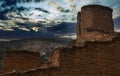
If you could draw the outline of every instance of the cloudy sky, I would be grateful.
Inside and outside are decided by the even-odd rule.
[[[10,38],[21,38],[40,37],[71,37],[69,38],[75,37],[76,19],[77,12],[80,11],[82,6],[92,4],[102,5],[107,6],[113,9],[113,17],[115,26],[115,30],[119,30],[120,28],[120,0],[0,0],[0,37],[1,39]]]

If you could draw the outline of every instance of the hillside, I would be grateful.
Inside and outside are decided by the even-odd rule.
[[[71,41],[71,39],[56,39],[58,38],[54,39],[42,38],[31,38],[33,39],[28,39],[18,40],[10,41],[0,42],[0,48],[3,50],[9,51],[13,50],[20,51],[18,50],[23,50],[35,52],[39,52],[41,55],[42,56],[46,55],[49,56],[52,52],[54,49],[54,48],[61,47],[66,47]]]

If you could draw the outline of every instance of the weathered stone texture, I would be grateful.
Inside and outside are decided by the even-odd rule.
[[[118,41],[118,39],[116,40],[114,42],[114,40],[110,42],[86,42],[84,47],[73,47],[69,49],[63,49],[60,53],[60,69],[57,73],[57,76],[119,76],[120,74],[120,50],[119,52],[120,46],[120,38]]]
[[[58,67],[50,67],[43,69],[39,68],[28,70],[24,72],[20,73],[13,73],[1,75],[2,76],[120,76],[120,45],[120,37],[116,38],[112,38],[114,39],[111,41],[98,41],[86,42],[85,41],[84,46],[78,47],[74,46],[69,48],[62,48],[56,51],[59,51],[57,52],[53,52],[56,53],[58,55],[60,56],[54,56],[58,58],[59,58],[59,65]]]
[[[12,72],[18,72],[27,70],[35,68],[40,67],[41,63],[39,53],[36,53],[24,51],[5,51],[3,57],[3,64],[2,71],[3,73]]]
[[[77,22],[77,40],[79,44],[79,40],[83,39],[87,41],[90,40],[88,41],[93,40],[99,40],[99,39],[96,35],[95,37],[95,32],[97,35],[97,32],[102,33],[107,32],[111,33],[114,32],[113,22],[112,15],[112,9],[108,7],[97,5],[90,5],[82,7],[81,12],[82,13],[78,13]],[[99,36],[101,35],[100,33]]]

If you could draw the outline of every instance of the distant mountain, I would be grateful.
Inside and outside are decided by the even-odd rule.
[[[41,55],[42,57],[44,55],[48,56],[52,53],[55,48],[60,47],[66,47],[70,42],[71,44],[71,39],[66,39],[52,38],[54,39],[50,38],[52,39],[46,38],[32,38],[34,39],[29,39],[19,40],[4,42],[0,42],[0,48],[7,51],[17,50],[15,51],[23,50],[35,52],[39,52]]]

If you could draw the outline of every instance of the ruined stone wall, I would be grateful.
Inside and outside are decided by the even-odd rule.
[[[116,39],[111,42],[89,42],[85,43],[85,46],[83,47],[75,47],[64,49],[60,52],[60,66],[57,72],[55,68],[54,72],[56,73],[56,76],[120,76],[120,39]]]
[[[60,51],[59,58],[60,64],[59,62],[59,67],[42,69],[29,70],[25,72],[21,73],[16,73],[4,74],[0,76],[120,76],[120,45],[120,36],[119,38],[115,38],[111,41],[103,41],[87,42],[83,45],[85,46],[77,47],[75,46],[67,48],[59,49]]]
[[[37,53],[22,51],[6,51],[5,53],[4,51],[3,60],[2,71],[3,73],[12,72],[16,72],[23,71],[35,68],[40,67],[41,63],[39,54]]]

